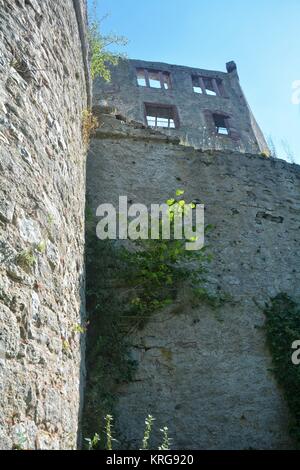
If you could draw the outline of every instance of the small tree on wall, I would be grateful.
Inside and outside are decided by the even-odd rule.
[[[97,20],[97,0],[93,1],[93,6],[89,14],[89,25],[88,36],[90,48],[91,68],[91,75],[93,80],[98,77],[102,78],[106,81],[110,81],[111,77],[109,65],[117,65],[120,58],[125,56],[117,52],[110,52],[107,48],[112,45],[125,46],[128,42],[125,37],[113,34],[107,35],[101,35],[101,26],[102,22],[106,17]]]

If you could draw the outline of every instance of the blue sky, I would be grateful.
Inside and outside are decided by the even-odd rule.
[[[293,83],[298,80],[300,85],[300,0],[107,0],[97,0],[97,17],[109,15],[102,24],[102,34],[111,32],[126,36],[129,42],[124,49],[129,58],[157,61],[209,69],[225,71],[225,63],[234,59],[238,67],[241,83],[254,114],[267,138],[271,135],[276,146],[281,159],[286,157],[280,141],[286,140],[292,149],[296,163],[300,164],[300,105],[292,103]],[[300,99],[300,92],[296,94]]]

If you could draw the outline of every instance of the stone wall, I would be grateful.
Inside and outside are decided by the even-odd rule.
[[[97,105],[105,101],[107,105],[115,107],[125,116],[132,119],[146,124],[145,115],[145,103],[172,105],[176,107],[178,118],[178,129],[163,130],[171,136],[179,136],[185,144],[204,149],[225,149],[255,153],[268,152],[268,146],[248,104],[241,87],[235,63],[227,63],[228,72],[213,71],[183,66],[137,60],[121,60],[119,65],[111,68],[112,80],[108,83],[98,77],[94,84],[94,103]],[[167,89],[138,86],[137,77],[137,69],[158,70],[169,74],[171,87]],[[222,81],[222,96],[214,96],[207,94],[200,94],[193,92],[192,75],[200,76]],[[230,116],[230,136],[217,134],[213,122],[212,113],[223,113]]]
[[[14,1],[0,0],[0,130],[1,156],[0,228],[1,236],[0,249],[0,449],[22,447],[28,449],[71,449],[76,447],[83,377],[83,346],[78,327],[84,320],[84,263],[85,147],[82,141],[82,111],[87,107],[90,85],[87,67],[86,30],[86,0],[18,0]]]
[[[129,201],[147,204],[165,202],[179,188],[186,190],[186,200],[200,199],[205,205],[205,223],[216,226],[206,241],[214,257],[208,273],[207,286],[211,292],[231,294],[231,300],[226,302],[216,311],[204,304],[194,308],[184,292],[180,294],[177,304],[154,316],[143,330],[130,338],[132,357],[138,361],[138,369],[133,382],[119,385],[117,389],[118,402],[115,410],[118,432],[122,446],[139,448],[146,414],[151,413],[156,419],[156,430],[167,424],[173,441],[173,447],[179,449],[281,449],[294,447],[288,436],[288,414],[286,406],[271,371],[271,361],[265,342],[263,309],[266,302],[278,293],[286,292],[300,300],[299,284],[300,168],[282,161],[255,155],[226,151],[205,152],[181,145],[174,139],[149,129],[142,129],[135,123],[121,122],[107,108],[100,119],[100,127],[92,143],[88,161],[88,195],[94,210],[101,203],[114,203],[117,208],[119,195],[127,195]],[[157,448],[159,437],[155,432],[153,444]]]

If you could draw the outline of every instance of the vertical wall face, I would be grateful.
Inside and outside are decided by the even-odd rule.
[[[101,101],[105,100],[109,105],[117,108],[120,113],[129,118],[146,124],[146,105],[170,105],[175,107],[177,129],[163,130],[167,134],[180,137],[185,144],[204,149],[225,149],[251,153],[269,152],[264,138],[250,110],[240,85],[235,63],[228,63],[229,73],[205,70],[181,66],[135,60],[125,60],[120,62],[118,66],[112,68],[112,82],[107,84],[101,79],[96,80],[94,88],[94,101],[96,105]],[[212,114],[220,114],[226,116],[229,135],[217,134]],[[215,91],[208,89],[212,86]],[[157,80],[161,77],[162,83]],[[215,97],[212,93],[218,93]],[[193,84],[198,86],[194,88]]]
[[[161,203],[174,196],[176,189],[184,189],[186,200],[200,199],[205,205],[205,224],[211,224],[215,227],[206,241],[213,256],[213,262],[208,266],[207,287],[212,293],[228,293],[232,298],[215,311],[206,304],[194,305],[184,291],[179,293],[176,303],[164,311],[153,316],[145,328],[130,337],[132,355],[139,365],[133,382],[120,384],[116,388],[117,405],[115,413],[122,446],[138,448],[143,431],[145,416],[149,413],[156,417],[156,429],[168,425],[175,449],[274,449],[294,447],[288,436],[288,412],[271,370],[272,366],[263,329],[265,303],[282,291],[300,298],[299,283],[299,248],[300,178],[299,167],[279,160],[227,152],[203,152],[168,142],[165,136],[124,124],[110,116],[103,116],[97,139],[93,141],[88,162],[88,194],[94,210],[100,203],[113,203],[117,208],[119,195],[126,195],[131,203]],[[156,449],[161,437],[155,434],[153,444]]]
[[[12,1],[0,0],[0,142],[1,146],[0,243],[0,449],[10,449],[17,445],[29,449],[68,449],[76,447],[81,385],[81,339],[76,326],[81,324],[84,314],[83,290],[84,276],[83,254],[84,246],[85,149],[81,136],[82,112],[87,106],[87,84],[82,49],[84,42],[85,16],[85,1],[57,0],[25,0]]]

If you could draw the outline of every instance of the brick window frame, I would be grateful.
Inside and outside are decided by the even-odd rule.
[[[168,129],[175,130],[179,128],[180,127],[180,123],[178,111],[177,107],[174,105],[159,103],[148,102],[144,102],[144,116],[145,122],[147,126],[156,128],[157,129]],[[167,108],[171,111],[172,117],[174,121],[175,127],[151,126],[149,126],[147,116],[148,116],[147,107],[149,110],[149,107],[160,109]]]
[[[140,87],[144,88],[148,88],[152,90],[160,90],[167,91],[173,88],[172,87],[171,75],[169,72],[165,71],[151,69],[147,69],[139,67],[137,68],[136,69],[136,78],[137,86]],[[151,87],[150,80],[151,80],[149,75],[154,74],[158,76],[158,80],[160,83],[160,87]],[[138,81],[139,75],[140,72],[143,76],[145,81],[145,85],[139,85]],[[167,83],[168,87],[166,89],[165,85]]]
[[[208,130],[211,134],[222,138],[229,139],[236,141],[240,140],[240,134],[237,129],[235,125],[235,121],[232,115],[219,110],[204,110],[204,114],[206,125]],[[214,115],[220,116],[224,118],[226,125],[227,130],[228,128],[228,134],[224,134],[218,133],[216,129]]]
[[[224,86],[223,79],[219,78],[205,76],[197,74],[192,74],[191,76],[192,86],[194,91],[195,86],[196,87],[201,89],[201,93],[193,92],[201,95],[212,96],[207,92],[208,88],[206,84],[205,86],[205,81],[210,81],[212,85],[212,89],[215,93],[215,96],[226,98],[228,98],[227,97]]]

